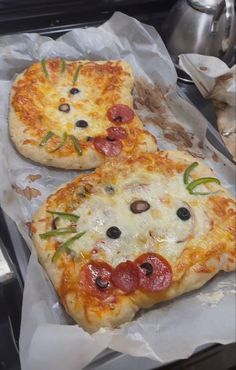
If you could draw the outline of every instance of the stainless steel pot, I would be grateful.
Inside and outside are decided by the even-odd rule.
[[[236,30],[234,0],[179,0],[170,12],[163,26],[163,37],[170,54],[174,62],[178,63],[178,55],[182,53],[196,53],[218,57],[230,65],[234,63],[236,40]]]

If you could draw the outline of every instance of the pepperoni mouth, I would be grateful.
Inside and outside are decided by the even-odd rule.
[[[128,261],[120,263],[113,269],[111,266],[104,262],[91,262],[87,264],[81,269],[80,276],[80,287],[82,291],[91,295],[99,299],[105,299],[114,292],[114,289],[118,289],[127,294],[132,293],[139,289],[145,292],[156,293],[167,289],[170,285],[172,281],[172,270],[170,265],[165,258],[155,253],[145,253],[140,256],[134,261]]]
[[[134,112],[129,106],[122,104],[118,104],[114,105],[108,110],[107,115],[108,118],[111,122],[119,125],[120,124],[129,123],[133,120],[134,116]]]

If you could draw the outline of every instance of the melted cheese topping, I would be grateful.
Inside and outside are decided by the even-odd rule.
[[[77,226],[77,232],[86,231],[85,235],[70,247],[78,256],[91,254],[93,259],[102,259],[114,266],[126,260],[133,260],[141,254],[149,251],[160,253],[168,260],[173,260],[181,255],[185,247],[186,242],[193,236],[200,237],[209,231],[210,225],[209,220],[199,201],[198,205],[195,198],[193,208],[191,204],[192,198],[183,184],[182,176],[177,174],[170,182],[163,176],[159,174],[147,174],[145,177],[142,172],[131,175],[126,179],[119,179],[119,185],[115,185],[115,195],[109,195],[102,188],[83,202],[78,210],[80,217]],[[150,205],[150,210],[135,215],[130,209],[130,204],[136,200],[146,200]],[[193,216],[187,221],[181,220],[176,213],[179,207],[187,207]],[[113,226],[118,227],[121,231],[120,239],[112,239],[106,236],[107,229]]]

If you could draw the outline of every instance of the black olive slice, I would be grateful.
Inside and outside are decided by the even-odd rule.
[[[82,128],[86,128],[88,126],[88,122],[84,120],[78,120],[75,125],[76,125],[76,127]]]
[[[95,280],[95,282],[98,288],[102,289],[102,290],[107,288],[109,286],[109,282],[105,281],[103,281],[101,277],[98,276]]]
[[[115,190],[113,186],[109,185],[108,184],[105,188],[105,191],[109,194],[114,194],[115,192]]]
[[[107,140],[110,141],[115,141],[115,138],[110,136],[107,136]]]
[[[141,213],[146,211],[150,208],[150,204],[146,201],[142,200],[136,200],[138,201],[134,201],[130,206],[130,210],[134,213],[136,214]]]
[[[58,217],[54,217],[56,218],[53,218],[52,222],[51,226],[52,224],[52,230],[56,230],[57,228],[57,222],[58,222],[60,218]]]
[[[71,88],[70,91],[71,94],[74,95],[79,93],[81,91],[77,88]]]
[[[90,142],[93,141],[94,138],[90,136],[87,136],[86,140],[88,141],[86,142]]]
[[[152,274],[153,272],[153,268],[151,264],[147,262],[145,262],[141,264],[140,267],[145,270],[145,275],[148,276]]]
[[[116,122],[117,122],[121,123],[123,120],[122,116],[119,116],[119,115],[115,117],[114,120]]]
[[[58,107],[59,111],[65,112],[66,113],[70,111],[70,105],[66,103],[65,103],[63,104],[62,104]]]
[[[190,211],[186,208],[184,207],[180,207],[177,211],[176,213],[179,218],[184,221],[188,220],[189,218],[190,220],[191,215]]]
[[[115,226],[111,226],[113,227],[108,228],[106,232],[106,234],[109,238],[113,239],[117,239],[119,238],[121,234],[121,230],[117,227]]]

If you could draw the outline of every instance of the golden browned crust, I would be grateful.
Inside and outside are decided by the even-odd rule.
[[[52,194],[34,216],[33,229],[33,239],[40,261],[48,273],[67,311],[82,327],[91,332],[103,327],[115,327],[133,318],[138,310],[143,307],[149,307],[158,302],[170,299],[186,292],[199,288],[221,270],[228,271],[235,269],[236,254],[235,247],[235,201],[229,192],[220,185],[212,182],[205,185],[201,191],[209,191],[210,195],[193,195],[189,193],[183,181],[183,174],[187,167],[197,160],[187,153],[175,151],[151,153],[146,153],[137,158],[107,163],[93,173],[80,176],[62,187]],[[132,293],[126,294],[117,288],[107,300],[101,300],[81,292],[79,282],[81,269],[86,263],[94,259],[92,250],[97,241],[93,235],[94,243],[86,247],[81,237],[82,251],[74,257],[64,252],[56,262],[52,262],[52,258],[61,242],[56,238],[42,240],[39,235],[51,229],[52,217],[47,211],[51,209],[79,214],[80,218],[78,226],[80,231],[86,230],[88,234],[97,227],[95,221],[88,227],[85,211],[90,209],[89,204],[93,206],[102,197],[101,206],[109,198],[107,209],[119,207],[114,197],[110,195],[104,195],[104,186],[111,185],[117,190],[117,199],[121,202],[124,197],[128,199],[127,208],[132,195],[136,199],[137,194],[145,194],[148,198],[148,180],[155,187],[156,195],[151,193],[150,197],[151,209],[141,221],[142,227],[134,234],[130,246],[128,237],[126,248],[126,259],[134,260],[144,252],[154,252],[164,257],[171,265],[173,276],[171,285],[165,290],[157,293],[145,292],[139,289]],[[181,232],[181,221],[165,219],[166,215],[162,215],[163,210],[171,215],[177,204],[187,204],[192,210],[194,217],[191,233],[185,239],[173,241],[160,240],[160,231],[162,219],[166,220],[168,227],[176,231],[180,228],[178,235],[182,235],[185,231]],[[204,177],[214,177],[213,171],[198,159],[198,165],[191,174],[192,180]],[[127,235],[131,234],[137,220],[137,215],[131,215],[131,225],[127,220],[127,225],[124,231]],[[107,263],[112,263],[115,268],[116,261],[103,251],[99,258]],[[104,213],[98,208],[94,211],[98,217]],[[126,210],[122,207],[122,215],[125,219]],[[156,227],[149,231],[154,220]],[[158,238],[153,242],[153,232]],[[153,206],[156,201],[159,207]],[[117,221],[109,220],[110,224]],[[135,247],[139,243],[139,250]]]
[[[10,100],[9,125],[10,135],[18,151],[27,158],[45,165],[69,169],[86,169],[95,168],[105,161],[107,157],[95,150],[92,138],[100,136],[106,137],[108,128],[115,125],[107,118],[107,112],[110,107],[118,103],[124,104],[132,108],[133,100],[131,93],[134,81],[131,68],[126,61],[106,61],[102,62],[80,61],[64,61],[60,59],[46,60],[42,63],[35,63],[18,76],[13,85]],[[156,140],[151,134],[143,130],[143,126],[136,114],[131,122],[121,126],[127,130],[128,137],[121,141],[123,147],[120,155],[122,156],[137,152],[148,151],[152,152],[156,150]],[[88,127],[78,128],[75,124],[79,119],[88,121]],[[75,137],[82,152],[80,156],[71,139],[71,134]],[[62,104],[69,104],[70,112],[62,112],[57,108]],[[63,133],[67,133],[67,138],[63,146],[55,151],[62,141]],[[49,131],[54,134],[44,144],[40,145]],[[81,91],[74,95],[70,93],[70,88],[77,88]],[[78,66],[82,67],[78,73]],[[78,75],[75,81],[77,71]]]

